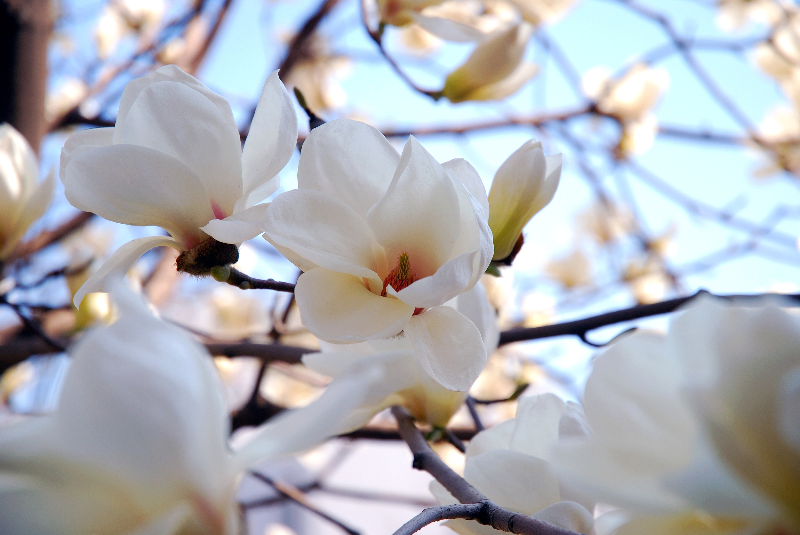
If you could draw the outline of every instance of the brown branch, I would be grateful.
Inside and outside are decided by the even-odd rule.
[[[282,80],[287,80],[290,73],[296,64],[306,56],[306,52],[305,48],[308,41],[314,34],[322,21],[338,3],[338,0],[324,0],[317,9],[306,21],[300,30],[294,37],[291,42],[284,58],[279,67],[279,75]]]
[[[497,505],[456,473],[440,459],[427,443],[422,434],[416,427],[410,414],[405,408],[394,406],[391,410],[397,421],[400,435],[408,445],[414,456],[412,467],[428,472],[454,496],[461,503],[480,505],[480,510],[475,520],[482,524],[504,532],[529,535],[575,535],[575,532],[551,525],[522,514],[512,512]],[[400,531],[396,533],[414,533]]]
[[[516,342],[563,336],[585,337],[588,332],[595,329],[615,324],[673,312],[701,295],[713,295],[718,298],[730,301],[740,301],[751,302],[767,298],[783,298],[795,305],[800,306],[800,294],[781,294],[715,295],[703,290],[692,295],[646,305],[640,305],[583,319],[556,324],[530,328],[522,328],[501,332],[499,345],[503,345]]]
[[[231,267],[226,269],[229,271],[225,277],[220,276],[219,278],[215,275],[216,280],[226,283],[244,290],[255,289],[265,289],[293,293],[296,285],[292,283],[277,281],[270,279],[264,280],[251,277]]]
[[[197,70],[205,58],[211,45],[215,38],[230,7],[232,0],[225,0],[225,1],[217,13],[215,21],[205,38],[201,47],[195,55],[191,59],[186,71],[190,74],[194,74]]]

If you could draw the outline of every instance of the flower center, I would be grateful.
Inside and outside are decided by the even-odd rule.
[[[410,265],[410,260],[407,253],[403,252],[398,257],[396,266],[387,276],[383,282],[382,296],[387,296],[387,288],[390,284],[394,290],[398,292],[416,281],[416,277]]]

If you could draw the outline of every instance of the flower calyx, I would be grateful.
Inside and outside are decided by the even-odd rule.
[[[211,275],[213,268],[220,266],[226,266],[237,262],[239,257],[238,247],[236,245],[220,242],[210,237],[193,248],[182,252],[177,258],[176,263],[177,271],[186,273],[200,277],[203,276]]]

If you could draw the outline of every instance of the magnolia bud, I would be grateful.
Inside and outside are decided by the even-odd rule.
[[[0,214],[0,260],[8,257],[31,223],[42,215],[52,199],[55,178],[52,174],[41,184],[38,180],[38,167],[35,154],[23,136],[7,123],[3,123],[0,127]]]
[[[540,142],[532,140],[525,143],[506,160],[497,171],[488,197],[490,208],[489,223],[494,239],[494,260],[501,260],[509,256],[524,227],[531,218],[552,200],[559,182],[561,171],[561,154],[545,156]]]
[[[482,40],[463,65],[449,75],[441,94],[452,102],[460,102],[470,100],[492,100],[504,98],[514,93],[526,82],[538,72],[538,66],[523,61],[526,48],[533,29],[529,24],[522,23],[491,33]]]

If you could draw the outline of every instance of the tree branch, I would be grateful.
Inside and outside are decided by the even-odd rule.
[[[480,523],[501,531],[526,535],[576,535],[575,532],[551,525],[527,516],[504,509],[493,502],[446,465],[430,447],[416,427],[410,414],[405,408],[394,406],[391,410],[398,423],[399,433],[414,455],[412,467],[428,472],[454,496],[461,503],[481,505],[475,518]],[[403,531],[402,527],[395,535],[402,533],[413,533],[413,531]]]
[[[450,519],[454,519],[477,520],[483,508],[483,504],[479,503],[473,504],[457,504],[426,508],[419,514],[410,520],[395,532],[394,535],[410,535],[420,530],[424,527],[438,521]]]

